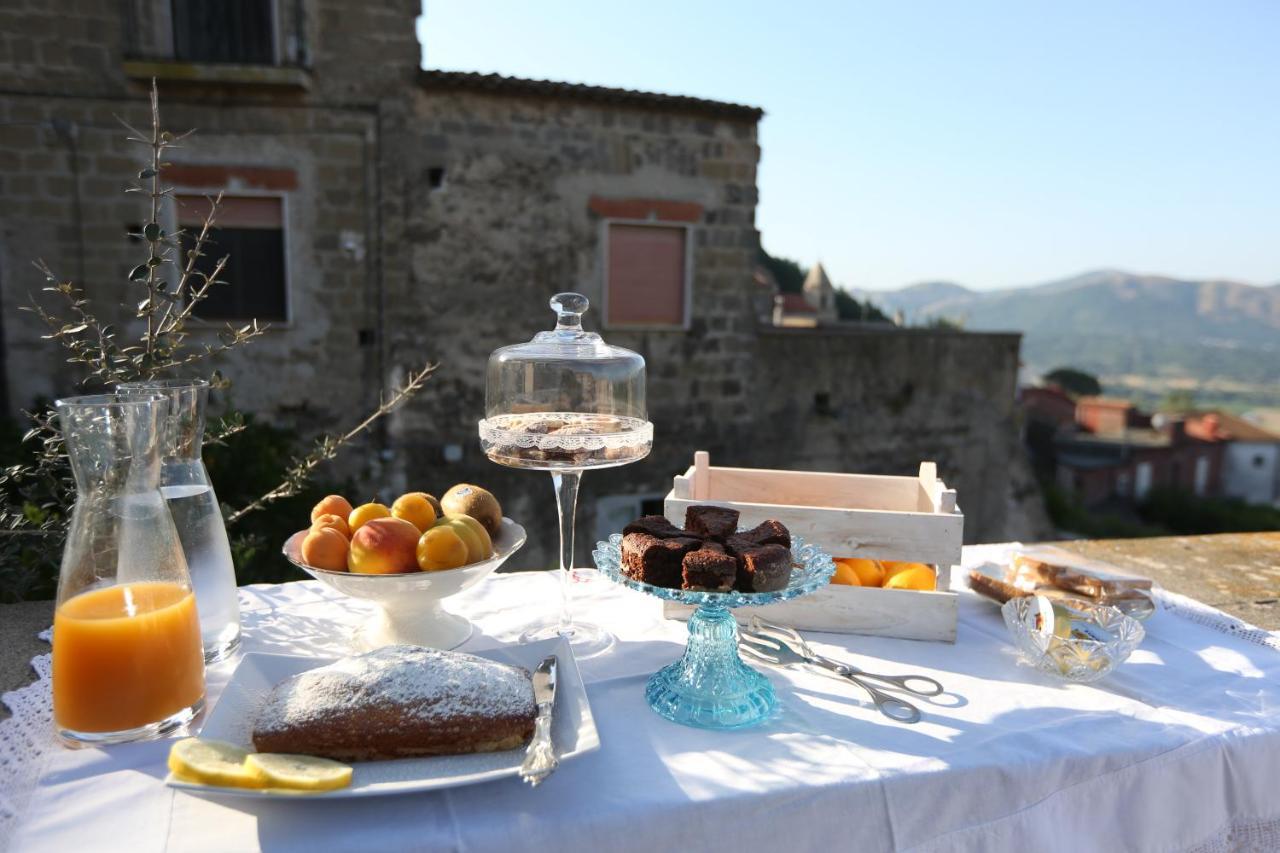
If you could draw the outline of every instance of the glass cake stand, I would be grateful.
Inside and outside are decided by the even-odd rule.
[[[665,718],[684,725],[719,730],[744,728],[764,722],[775,712],[777,701],[774,689],[767,678],[741,661],[737,647],[738,629],[732,608],[764,605],[806,595],[828,584],[835,568],[832,558],[824,551],[792,534],[793,571],[788,585],[780,591],[757,593],[692,591],[655,586],[631,579],[621,572],[621,534],[613,534],[607,542],[598,542],[592,557],[601,573],[612,581],[659,598],[697,606],[688,623],[689,638],[682,658],[658,671],[647,681],[646,698],[651,708]]]

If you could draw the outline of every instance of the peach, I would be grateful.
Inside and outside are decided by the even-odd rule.
[[[311,527],[312,529],[327,528],[334,529],[349,540],[351,532],[345,516],[334,514],[324,514],[314,519]]]
[[[391,505],[391,512],[392,516],[406,520],[415,525],[420,532],[424,532],[435,524],[437,519],[437,514],[435,509],[427,498],[425,493],[415,492],[402,495]]]
[[[318,527],[309,531],[303,540],[301,546],[301,555],[304,563],[311,567],[333,571],[346,571],[348,563],[348,540],[338,531],[329,527]]]
[[[831,584],[856,586],[863,586],[858,574],[852,565],[843,560],[835,560],[835,570],[830,581]]]
[[[327,496],[315,505],[311,511],[310,520],[314,523],[321,515],[338,515],[345,519],[349,516],[353,509],[351,504],[343,497],[339,495],[333,494]]]
[[[864,558],[841,557],[834,560],[837,566],[837,575],[840,575],[842,565],[856,575],[858,581],[857,585],[871,587],[878,587],[883,584],[885,577],[885,570],[882,564],[877,560]]]
[[[348,523],[352,536],[364,524],[374,519],[390,517],[391,513],[388,507],[380,503],[370,502],[355,508],[348,514]]]
[[[423,533],[416,546],[416,555],[417,565],[424,571],[432,571],[456,568],[465,565],[468,559],[468,548],[458,532],[448,525],[442,524],[434,527]]]
[[[393,517],[369,519],[353,533],[348,559],[348,567],[351,572],[362,574],[387,574],[416,571],[418,567],[416,552],[419,536],[417,528],[409,522]]]

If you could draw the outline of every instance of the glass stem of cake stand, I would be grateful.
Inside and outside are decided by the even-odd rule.
[[[571,636],[573,632],[573,622],[571,608],[576,504],[579,485],[582,472],[578,470],[566,470],[551,473],[553,484],[556,493],[560,532],[561,603],[558,627],[558,633],[562,636]]]

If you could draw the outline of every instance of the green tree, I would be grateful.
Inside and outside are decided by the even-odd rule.
[[[803,283],[808,273],[808,268],[789,258],[771,256],[761,245],[758,254],[758,262],[771,272],[778,284],[781,293],[802,293]]]
[[[890,318],[886,315],[876,306],[868,301],[860,301],[841,288],[835,288],[835,302],[839,320],[866,321],[876,321],[891,322]]]
[[[1157,407],[1159,411],[1177,414],[1187,413],[1195,410],[1196,404],[1194,392],[1186,389],[1176,389],[1168,392]]]
[[[1044,375],[1043,379],[1047,382],[1056,384],[1069,393],[1079,396],[1096,396],[1101,394],[1102,390],[1100,383],[1096,376],[1081,370],[1066,366],[1053,369]]]

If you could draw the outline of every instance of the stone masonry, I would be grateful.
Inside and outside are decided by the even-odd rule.
[[[166,126],[199,133],[173,158],[190,191],[278,192],[284,195],[289,319],[220,366],[233,381],[230,403],[310,433],[350,426],[408,371],[433,360],[441,366],[420,397],[394,415],[347,463],[370,498],[470,481],[490,487],[531,534],[518,568],[550,566],[555,554],[555,513],[548,476],[498,468],[480,454],[475,423],[484,414],[484,364],[494,347],[525,340],[554,323],[546,300],[561,290],[580,290],[598,305],[605,273],[601,238],[609,218],[671,220],[692,228],[691,313],[687,331],[602,330],[598,309],[587,315],[587,326],[645,356],[656,448],[647,461],[585,476],[579,510],[579,561],[610,507],[662,496],[699,448],[712,451],[713,464],[912,474],[922,459],[933,459],[959,493],[969,542],[1002,538],[1009,471],[1016,449],[1013,412],[1018,336],[835,326],[806,330],[762,328],[755,308],[757,109],[695,99],[453,72],[421,71],[413,24],[417,1],[279,3],[280,62],[272,66],[211,66],[174,61],[165,0],[63,0],[56,8],[21,0],[0,8],[0,269],[5,404],[11,412],[72,388],[65,368],[21,306],[43,283],[28,262],[40,256],[102,304],[122,304],[131,294],[124,278],[139,254],[122,236],[146,214],[121,190],[141,165],[142,146],[126,143],[115,116],[144,127],[146,81],[158,76]]]

